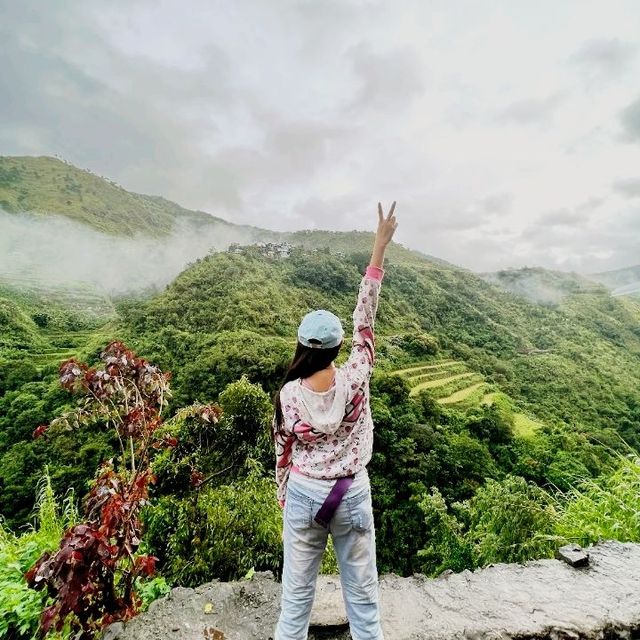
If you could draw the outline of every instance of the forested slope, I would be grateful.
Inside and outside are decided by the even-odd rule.
[[[271,394],[277,387],[293,351],[298,320],[311,308],[328,308],[342,317],[348,334],[357,285],[369,257],[365,251],[336,256],[328,250],[292,249],[290,257],[269,257],[261,247],[245,247],[241,253],[222,252],[197,261],[156,297],[146,300],[132,298],[118,303],[119,320],[100,329],[95,337],[84,327],[69,328],[65,339],[63,318],[46,327],[35,306],[18,297],[3,303],[3,395],[0,399],[0,465],[4,470],[4,493],[0,491],[0,509],[20,503],[8,494],[10,486],[23,496],[22,514],[31,498],[41,463],[49,456],[30,440],[31,430],[48,419],[64,399],[54,380],[57,361],[74,354],[94,356],[109,339],[121,338],[146,357],[173,372],[174,408],[196,401],[211,402],[230,383],[245,375]],[[474,274],[393,246],[387,263],[377,321],[379,373],[452,361],[453,372],[422,370],[407,379],[434,396],[453,403],[468,390],[474,405],[489,404],[500,391],[529,423],[561,424],[610,443],[617,433],[637,447],[640,441],[640,313],[634,305],[610,296],[603,287],[569,291],[557,305],[540,305],[489,284]],[[91,445],[92,455],[77,459],[82,446],[63,445],[71,460],[60,478],[85,477],[105,447],[97,439]]]
[[[52,157],[22,157],[0,156],[0,208],[10,213],[29,212],[47,215],[61,215],[103,232],[115,235],[143,234],[151,236],[166,234],[173,230],[178,222],[196,227],[217,224],[233,227],[237,226],[203,212],[191,211],[161,197],[138,194],[127,191],[111,181]]]
[[[378,334],[381,338],[380,366],[391,369],[409,360],[408,350],[393,347],[393,337],[423,333],[436,338],[443,354],[460,357],[543,419],[581,424],[585,429],[607,427],[619,430],[629,439],[637,439],[638,409],[640,401],[640,310],[632,304],[610,297],[605,289],[597,285],[567,294],[559,305],[539,305],[490,285],[471,272],[424,259],[419,263],[388,261],[378,315]],[[164,350],[168,365],[195,362],[226,335],[246,329],[260,335],[251,337],[256,345],[292,344],[299,319],[311,308],[329,308],[349,323],[356,289],[367,255],[360,253],[338,258],[330,253],[294,251],[289,259],[269,258],[248,250],[245,255],[217,254],[202,260],[181,274],[162,294],[145,304],[126,309],[124,326],[133,340],[150,349],[157,343],[159,358]],[[185,384],[185,396],[193,397],[206,393],[206,387]],[[181,335],[180,348],[167,347],[171,335]],[[276,380],[259,380],[272,389]],[[193,345],[187,356],[180,353]],[[283,357],[290,352],[282,348]]]

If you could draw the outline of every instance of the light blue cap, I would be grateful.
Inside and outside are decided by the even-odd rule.
[[[327,310],[321,309],[307,313],[302,320],[298,329],[298,341],[305,346],[312,348],[328,349],[339,345],[344,336],[344,332],[340,319],[334,314]]]

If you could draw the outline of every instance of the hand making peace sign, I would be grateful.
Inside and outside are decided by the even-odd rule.
[[[396,203],[395,200],[392,204],[388,214],[385,218],[380,201],[378,204],[378,227],[376,236],[376,240],[384,244],[385,246],[389,244],[397,227],[397,222],[394,214]]]

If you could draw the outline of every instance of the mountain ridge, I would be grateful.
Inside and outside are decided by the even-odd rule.
[[[141,232],[153,236],[169,233],[180,220],[197,226],[214,224],[252,229],[247,225],[237,225],[207,212],[189,210],[161,196],[149,195],[128,191],[113,181],[59,159],[48,156],[0,156],[0,207],[9,213],[34,212],[45,215],[61,215],[77,221],[100,231],[114,235],[127,235]]]

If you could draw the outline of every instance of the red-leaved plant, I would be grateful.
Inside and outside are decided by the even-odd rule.
[[[160,437],[157,432],[162,422],[161,414],[171,395],[168,382],[171,375],[138,357],[121,342],[112,342],[100,355],[102,368],[91,368],[71,358],[60,366],[60,381],[63,387],[81,396],[77,408],[34,430],[35,438],[54,428],[74,429],[82,425],[96,424],[115,429],[120,447],[120,456],[104,462],[98,470],[97,477],[84,502],[84,522],[67,529],[55,554],[44,553],[25,575],[28,585],[36,589],[46,589],[55,602],[43,610],[39,626],[43,635],[53,628],[60,632],[68,620],[78,632],[77,639],[92,638],[109,623],[131,619],[139,610],[142,601],[135,589],[136,578],[154,574],[156,557],[136,554],[141,538],[140,510],[148,501],[149,486],[156,481],[151,469],[151,453],[156,449],[177,446],[177,439],[166,434]],[[203,405],[203,420],[213,414]]]

